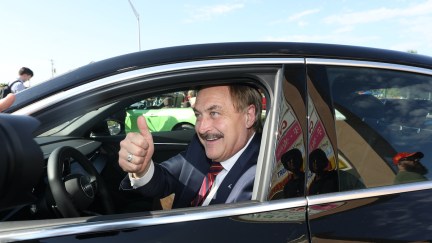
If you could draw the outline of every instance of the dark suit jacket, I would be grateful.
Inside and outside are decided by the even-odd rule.
[[[206,156],[205,151],[196,134],[188,146],[187,150],[159,164],[155,164],[155,171],[153,176],[149,183],[144,186],[135,189],[147,197],[162,198],[175,192],[175,197],[173,205],[174,208],[185,207],[190,206],[191,202],[196,196],[201,186],[202,182],[210,167],[211,162]],[[216,196],[209,204],[216,204],[228,202],[234,202],[250,200],[251,198],[256,165],[259,152],[261,138],[261,134],[256,133],[254,137],[248,146],[236,162],[224,179],[217,192]],[[121,189],[126,190],[131,190],[130,181],[127,175],[121,183]]]

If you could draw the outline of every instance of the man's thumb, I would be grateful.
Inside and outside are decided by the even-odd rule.
[[[137,123],[139,130],[141,134],[142,135],[146,138],[151,137],[151,135],[147,125],[146,120],[144,116],[139,116],[137,119]]]

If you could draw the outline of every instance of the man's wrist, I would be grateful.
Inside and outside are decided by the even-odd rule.
[[[141,173],[129,173],[129,177],[131,182],[131,186],[135,188],[142,186],[146,184],[150,181],[153,176],[154,172],[154,166],[153,161],[150,161],[149,165],[146,171],[145,171]]]
[[[150,165],[154,162],[150,161],[144,171],[136,173],[132,173],[132,176],[137,179],[141,178],[148,172],[150,167],[152,166]]]

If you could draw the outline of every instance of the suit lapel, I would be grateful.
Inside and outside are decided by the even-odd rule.
[[[176,193],[175,200],[175,207],[188,207],[200,188],[203,180],[210,168],[211,162],[206,156],[205,151],[196,134],[194,138],[183,156],[190,163],[185,163],[184,166],[191,166],[191,168],[182,168],[182,173],[180,176],[179,180],[184,186],[182,190]],[[256,133],[250,144],[236,162],[224,179],[217,192],[216,198],[212,200],[210,204],[224,203],[238,179],[239,179],[244,172],[257,163],[257,160],[261,138],[261,134]]]
[[[210,167],[211,161],[206,156],[205,151],[197,136],[195,135],[190,144],[187,150],[184,155],[184,158],[189,162],[184,164],[184,168],[182,168],[181,173],[179,177],[179,182],[184,185],[181,191],[177,192],[176,193],[175,201],[176,207],[185,207],[190,206],[191,202],[200,188],[203,180],[207,173]]]
[[[243,153],[238,159],[234,165],[224,179],[219,188],[216,195],[216,198],[212,200],[210,204],[224,203],[227,198],[231,192],[231,191],[235,184],[244,172],[252,166],[256,164],[258,155],[261,138],[261,134],[256,133],[254,137],[249,145]]]

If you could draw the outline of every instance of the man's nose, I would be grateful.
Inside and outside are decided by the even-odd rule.
[[[196,125],[197,129],[197,132],[202,134],[210,130],[211,124],[211,119],[210,119],[206,117],[202,117]]]

